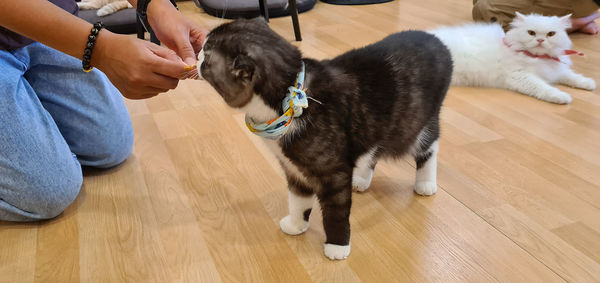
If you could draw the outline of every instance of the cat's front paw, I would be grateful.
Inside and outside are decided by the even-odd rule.
[[[309,222],[302,220],[295,220],[289,215],[286,216],[280,220],[280,227],[283,232],[289,235],[298,235],[303,233],[307,230],[309,226]]]
[[[106,16],[112,13],[112,11],[107,7],[102,7],[102,8],[97,10],[97,13],[96,11],[97,16],[102,17]]]
[[[586,90],[593,90],[596,88],[596,84],[594,80],[590,78],[586,78],[584,77],[578,81],[576,86],[574,87],[580,88]]]
[[[341,260],[346,259],[349,255],[351,250],[350,245],[350,244],[345,246],[325,243],[327,244],[324,244],[324,250],[325,256],[331,260]]]
[[[572,100],[571,96],[568,93],[558,90],[550,92],[548,95],[539,98],[542,100],[547,101],[552,103],[561,104],[569,104]]]
[[[437,191],[437,184],[436,182],[426,181],[422,181],[420,182],[416,182],[414,189],[415,192],[420,195],[425,196],[429,196],[435,194]]]

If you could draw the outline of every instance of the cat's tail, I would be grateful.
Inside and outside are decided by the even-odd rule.
[[[127,1],[116,1],[105,5],[97,11],[97,16],[106,16],[123,9],[132,8],[133,6]]]

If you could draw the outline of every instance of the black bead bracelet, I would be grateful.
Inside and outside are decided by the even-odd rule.
[[[87,43],[85,48],[84,50],[84,54],[82,59],[82,63],[83,71],[86,72],[90,72],[93,68],[90,63],[92,52],[94,48],[97,37],[100,31],[104,26],[102,22],[98,22],[93,25],[93,26],[88,37]]]

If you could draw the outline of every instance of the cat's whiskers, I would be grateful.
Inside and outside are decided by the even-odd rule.
[[[312,100],[320,104],[321,105],[322,105],[324,104],[320,101],[314,98],[307,95],[307,98]]]
[[[223,13],[221,17],[218,25],[220,25],[224,22],[225,16],[226,13],[228,9],[228,5],[229,1],[227,0],[225,0],[225,6],[223,10]]]

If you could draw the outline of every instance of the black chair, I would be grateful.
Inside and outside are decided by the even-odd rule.
[[[97,9],[89,10],[80,10],[78,16],[83,19],[92,24],[100,21],[104,24],[106,29],[112,32],[120,34],[135,34],[138,27],[136,23],[136,11],[132,8],[128,8],[116,12],[110,15],[100,17],[96,15]]]
[[[139,4],[136,10],[137,34],[138,38],[144,39],[146,31],[150,33],[150,41],[157,44],[160,44],[160,42],[154,33],[151,28],[144,19],[147,19]],[[297,41],[302,41],[301,35],[298,17],[298,13],[296,5],[296,0],[288,0],[289,8],[292,19],[295,37]],[[269,22],[269,18],[268,7],[265,0],[259,0],[260,12],[267,22]],[[176,2],[173,0],[170,2],[177,8]]]
[[[289,8],[292,19],[293,25],[296,41],[302,41],[299,23],[298,16],[298,12],[296,6],[296,0],[288,0]],[[269,19],[268,8],[266,4],[266,0],[259,0],[260,11],[262,16],[264,17],[267,22],[269,22]]]
[[[196,6],[202,9],[208,14],[217,17],[230,19],[243,18],[250,18],[260,16],[264,17],[267,22],[269,21],[269,6],[266,0],[258,0],[259,8],[257,12],[256,6],[249,0],[193,0]],[[302,12],[309,10],[315,5],[316,0],[269,0],[271,5],[270,10],[274,16],[284,16],[290,14],[292,18],[296,41],[302,41],[300,30],[298,15],[298,6]],[[287,3],[287,6],[280,6]],[[297,5],[299,1],[300,6]]]
[[[142,1],[138,1],[136,9],[136,21],[137,37],[140,39],[145,39],[145,32],[148,32],[150,35],[150,41],[160,46],[160,42],[153,31],[147,20],[147,16],[141,4]],[[169,0],[177,10],[178,7],[175,0]]]

